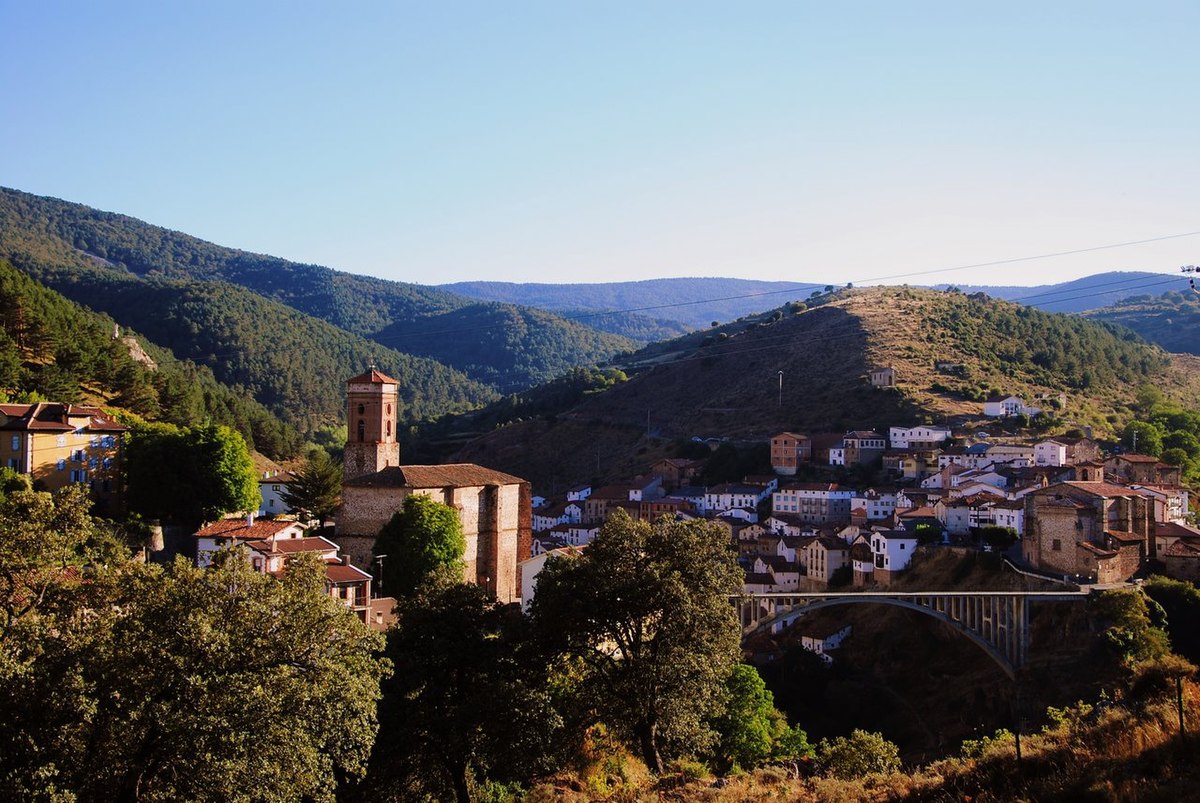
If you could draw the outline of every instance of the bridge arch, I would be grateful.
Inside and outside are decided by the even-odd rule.
[[[803,605],[794,607],[787,612],[765,622],[746,635],[763,632],[769,624],[771,632],[777,632],[789,626],[806,613],[828,607],[853,604],[873,604],[888,605],[916,611],[946,623],[979,647],[1001,668],[1010,679],[1015,679],[1016,668],[1007,657],[985,639],[961,623],[938,611],[905,599],[897,598],[884,598],[854,599],[851,595],[815,600]]]
[[[836,605],[855,604],[882,604],[914,610],[948,624],[982,649],[1012,678],[1027,663],[1029,647],[1029,603],[1033,601],[1080,601],[1086,598],[1087,591],[1037,592],[866,592],[810,592],[749,594],[730,598],[739,610],[744,637],[763,632],[778,632],[807,612]]]

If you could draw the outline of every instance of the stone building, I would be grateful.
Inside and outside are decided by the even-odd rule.
[[[518,563],[530,556],[532,536],[531,485],[521,478],[473,464],[431,465],[400,465],[400,449],[396,439],[397,381],[373,369],[348,381],[348,435],[341,509],[337,521],[337,541],[356,563],[370,566],[375,538],[410,494],[425,494],[458,510],[466,541],[464,580],[484,587],[503,603],[520,600]]]
[[[1140,567],[1145,560],[1156,556],[1152,502],[1136,490],[1099,481],[1073,481],[1055,484],[1026,495],[1025,531],[1022,541],[1023,558],[1029,563],[1048,572],[1091,579],[1102,584],[1128,580]]]

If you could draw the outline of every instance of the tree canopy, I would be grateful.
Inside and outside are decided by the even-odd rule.
[[[129,489],[128,498],[131,509],[143,515],[172,519],[190,526],[214,519],[228,512],[257,510],[260,499],[256,473],[245,442],[239,434],[227,427],[212,424],[190,429],[180,429],[167,425],[143,425],[133,429],[127,449],[126,466]]]
[[[282,500],[305,521],[317,520],[322,528],[329,517],[335,513],[341,503],[342,471],[325,450],[317,449],[312,451],[301,468],[293,472],[293,479],[285,485],[285,489],[281,494]]]
[[[562,725],[546,690],[546,669],[529,650],[520,613],[497,602],[478,586],[465,584],[443,572],[429,576],[414,595],[400,599],[397,624],[389,634],[388,653],[395,665],[395,676],[384,685],[385,695],[381,705],[381,731],[372,766],[371,796],[378,799],[417,798],[421,792],[433,799],[471,800],[471,787],[486,782],[526,781],[533,773],[553,768],[547,761]]]
[[[402,507],[382,529],[374,544],[374,555],[380,559],[382,587],[390,594],[401,596],[412,594],[428,574],[444,568],[456,572],[461,578],[461,568],[466,545],[460,518],[456,510],[430,497],[419,494],[412,494],[405,498]]]
[[[253,571],[239,551],[220,553],[213,569],[199,569],[181,560],[166,568],[133,561],[86,516],[86,495],[71,488],[54,496],[20,492],[0,508],[0,530],[30,547],[0,550],[0,577],[35,577],[14,592],[11,585],[3,589],[8,625],[0,634],[0,798],[105,801],[226,800],[234,789],[247,801],[332,800],[340,778],[362,774],[375,733],[375,705],[387,663],[377,655],[383,640],[325,592],[323,565],[317,560],[297,560],[280,579]]]
[[[708,722],[724,707],[726,681],[740,657],[740,630],[727,596],[740,590],[742,576],[723,529],[708,522],[661,520],[653,524],[635,521],[619,510],[606,522],[580,557],[550,560],[540,574],[530,614],[540,638],[551,650],[578,658],[585,671],[583,686],[600,718],[632,744],[652,770],[662,771],[664,757],[707,750],[717,739]]]

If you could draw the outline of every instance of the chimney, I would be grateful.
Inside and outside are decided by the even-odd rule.
[[[255,520],[255,512],[247,512],[246,523],[247,528],[253,527]]]

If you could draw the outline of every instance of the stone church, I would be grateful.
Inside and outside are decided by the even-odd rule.
[[[337,541],[358,565],[371,565],[374,538],[411,493],[426,494],[458,510],[466,541],[464,580],[484,587],[501,602],[520,602],[518,562],[530,556],[532,530],[530,483],[520,478],[473,464],[401,465],[396,429],[399,382],[373,368],[347,381],[347,442],[345,449],[342,506],[337,519]]]

